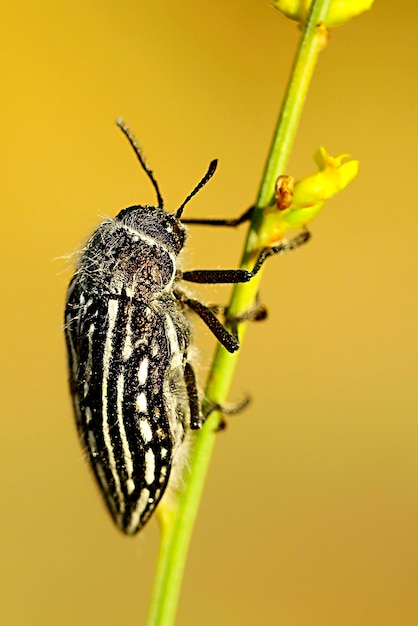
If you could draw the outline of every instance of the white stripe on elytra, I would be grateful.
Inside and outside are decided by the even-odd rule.
[[[132,354],[133,349],[132,340],[132,330],[131,323],[132,311],[132,307],[129,307],[128,311],[128,315],[126,323],[126,329],[125,340],[123,348],[122,355],[123,360],[128,360]]]
[[[66,329],[66,335],[71,354],[72,368],[72,375],[75,381],[76,379],[79,365],[77,352],[76,352],[74,344],[72,332],[70,328],[70,323],[72,319],[69,314],[66,319],[67,328]]]
[[[133,472],[133,464],[132,457],[126,432],[123,417],[123,408],[124,386],[124,378],[123,374],[119,374],[117,382],[117,416],[119,428],[119,432],[123,450],[125,465],[128,477],[126,481],[126,486],[128,494],[131,494],[136,487],[132,478]]]
[[[114,480],[117,496],[119,500],[121,513],[125,510],[123,495],[121,489],[120,481],[113,449],[112,442],[110,435],[110,429],[108,411],[108,384],[110,364],[112,349],[113,332],[118,309],[118,301],[110,299],[108,305],[108,326],[104,348],[103,359],[102,397],[103,437],[104,435],[104,441],[108,454],[110,469]]]
[[[93,336],[95,329],[95,324],[91,323],[87,334],[88,342],[88,353],[86,363],[85,371],[84,390],[84,396],[87,396],[89,389],[90,380],[92,372],[92,364],[93,342]]]
[[[145,443],[149,443],[152,440],[153,436],[152,430],[147,420],[145,419],[140,419],[139,424],[141,435]]]
[[[154,453],[152,449],[148,449],[145,454],[145,480],[148,485],[150,485],[154,482],[155,478],[155,457]]]
[[[92,418],[92,412],[90,406],[86,406],[85,409],[85,414],[86,424],[88,424],[91,422]]]
[[[138,501],[134,511],[132,513],[130,518],[130,522],[126,530],[128,534],[130,534],[136,531],[138,527],[141,516],[148,502],[150,495],[149,489],[145,488],[141,491],[140,497]]]
[[[146,414],[148,409],[146,396],[144,392],[142,392],[137,396],[136,403],[136,409],[140,412]]]
[[[165,317],[165,323],[166,335],[168,339],[171,353],[170,368],[174,369],[182,365],[182,355],[180,352],[177,333],[173,322],[170,315],[168,313]]]
[[[147,357],[144,357],[140,364],[138,371],[138,382],[141,386],[145,385],[146,381],[147,381],[148,369],[149,362]]]

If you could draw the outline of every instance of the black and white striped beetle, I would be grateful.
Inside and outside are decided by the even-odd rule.
[[[194,310],[228,351],[233,352],[239,348],[237,337],[228,332],[212,311],[201,303],[186,296],[181,289],[181,280],[199,283],[228,283],[247,282],[256,274],[268,256],[295,248],[308,239],[308,233],[304,232],[293,240],[262,250],[252,271],[242,270],[198,270],[181,273],[176,266],[176,258],[185,244],[185,223],[234,226],[250,218],[251,210],[236,220],[181,220],[185,205],[205,185],[215,172],[217,161],[212,161],[205,175],[174,214],[166,213],[160,190],[152,172],[146,164],[133,136],[121,119],[116,122],[127,137],[156,192],[158,206],[132,206],[121,211],[115,218],[104,221],[91,236],[81,253],[75,274],[69,286],[65,314],[65,333],[68,352],[70,385],[79,436],[114,522],[125,534],[132,535],[139,531],[149,519],[167,488],[180,468],[191,430],[200,428],[204,420],[200,407],[194,372],[189,360],[190,326],[185,314],[185,306]]]

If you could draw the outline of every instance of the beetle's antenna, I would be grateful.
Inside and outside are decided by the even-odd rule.
[[[163,209],[164,205],[164,201],[161,194],[157,181],[154,177],[153,172],[147,165],[142,155],[141,150],[136,140],[134,135],[128,126],[127,126],[122,118],[118,118],[116,121],[117,126],[120,128],[127,138],[130,144],[134,150],[137,157],[142,167],[148,176],[156,192],[158,203],[159,208]]]
[[[183,211],[185,206],[196,193],[208,182],[215,172],[218,163],[217,159],[212,160],[206,173],[202,179],[192,191],[186,198],[179,208],[176,213],[176,218],[181,218]]]

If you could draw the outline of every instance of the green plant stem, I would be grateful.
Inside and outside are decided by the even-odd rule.
[[[188,548],[216,436],[220,415],[214,411],[194,440],[189,468],[183,489],[172,506],[161,504],[158,510],[162,534],[154,586],[147,626],[173,626]],[[308,89],[318,57],[324,43],[324,31],[317,26],[325,18],[330,0],[313,0],[309,15],[304,25],[297,52],[277,124],[256,203],[257,208],[262,209],[271,203],[277,177],[284,172],[293,143]],[[238,357],[237,353],[231,354],[219,345],[215,354],[206,389],[206,398],[222,405],[226,402]],[[261,272],[248,283],[235,285],[228,310],[232,317],[250,309],[256,297]],[[262,232],[262,210],[255,210],[254,215],[248,234],[241,267],[249,266],[257,248],[257,240]],[[240,342],[242,343],[246,324],[241,324],[240,329]]]

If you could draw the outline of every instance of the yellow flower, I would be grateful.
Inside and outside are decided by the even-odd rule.
[[[358,15],[371,8],[374,0],[331,0],[327,16],[323,23],[328,27],[333,27],[341,25]],[[312,0],[274,0],[273,4],[278,10],[291,19],[303,23],[308,13]]]
[[[332,158],[322,146],[314,155],[314,159],[319,169],[317,173],[305,177],[294,183],[292,201],[287,204],[288,208],[284,208],[278,203],[267,208],[264,213],[264,219],[263,232],[269,232],[269,237],[262,237],[262,245],[269,245],[280,240],[289,229],[299,229],[305,227],[322,209],[327,200],[345,188],[358,174],[359,162],[350,158],[349,154],[343,154]],[[291,189],[291,184],[286,187]],[[277,188],[276,190],[276,202],[277,200]]]

